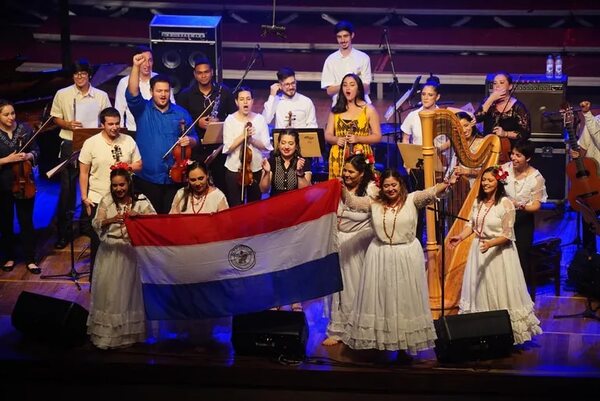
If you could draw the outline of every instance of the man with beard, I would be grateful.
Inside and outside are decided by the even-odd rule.
[[[198,141],[193,127],[188,135],[182,136],[181,126],[189,127],[192,122],[190,115],[184,108],[170,102],[171,85],[169,80],[166,76],[157,75],[150,80],[150,85],[152,98],[146,101],[142,96],[139,89],[139,77],[141,65],[147,62],[145,54],[141,53],[133,56],[133,63],[126,93],[127,104],[136,120],[137,127],[136,138],[143,161],[143,166],[140,172],[136,174],[135,181],[136,190],[146,195],[158,213],[166,214],[170,209],[174,197],[181,184],[173,181],[169,174],[169,170],[174,164],[174,159],[172,151],[166,158],[162,157],[177,143],[183,147],[187,146],[194,147]]]
[[[237,111],[237,107],[228,86],[214,82],[214,69],[210,60],[204,57],[194,60],[194,76],[196,83],[180,92],[177,97],[178,104],[187,110],[194,120],[204,112],[203,117],[199,119],[196,127],[199,138],[203,138],[207,127],[212,122],[224,121],[227,116]],[[224,164],[227,156],[221,153],[222,146],[218,144],[202,144],[193,149],[192,159],[206,164],[209,169],[214,185],[225,192],[225,169]],[[207,160],[210,154],[214,155]]]
[[[295,72],[290,68],[282,68],[277,73],[278,82],[270,86],[270,95],[264,106],[262,114],[268,124],[270,124],[275,116],[275,128],[317,128],[317,124],[314,104],[309,98],[297,92],[297,82],[295,76]]]
[[[58,90],[54,98],[50,114],[54,117],[54,121],[61,129],[59,135],[61,141],[59,158],[61,162],[69,159],[72,154],[73,129],[98,127],[98,116],[101,110],[111,106],[107,93],[92,86],[90,82],[92,75],[92,68],[86,60],[79,60],[72,65],[72,74],[74,85]],[[58,236],[54,248],[61,249],[66,247],[70,235],[68,214],[75,209],[76,183],[78,175],[77,167],[70,163],[60,172],[60,192],[57,210],[57,226]]]
[[[110,177],[111,167],[119,162],[127,163],[131,168],[132,172],[137,173],[142,167],[142,160],[137,145],[132,137],[120,134],[120,113],[116,108],[110,107],[101,111],[99,117],[102,131],[86,140],[83,144],[81,151],[78,157],[80,170],[79,180],[82,206],[83,204],[82,215],[86,215],[85,222],[91,238],[91,250],[90,265],[93,267],[97,250],[100,244],[98,236],[91,227],[91,221],[96,213],[97,206],[102,198],[110,194]]]

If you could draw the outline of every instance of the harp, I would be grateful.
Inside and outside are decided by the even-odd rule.
[[[427,243],[426,244],[428,279],[430,305],[434,318],[441,316],[442,297],[444,293],[444,310],[451,314],[458,312],[463,275],[467,257],[473,236],[468,237],[452,250],[448,248],[446,239],[461,232],[467,222],[460,219],[454,221],[439,244],[436,239],[435,216],[434,211],[427,209],[426,215]],[[487,135],[479,147],[475,152],[471,151],[462,131],[458,118],[449,110],[438,109],[434,111],[421,111],[419,115],[422,122],[424,170],[425,188],[435,185],[434,147],[433,138],[439,135],[446,135],[449,139],[460,163],[467,167],[472,168],[482,167],[482,170],[497,163],[501,148],[500,139],[494,135]],[[454,210],[457,216],[467,220],[479,190],[479,180],[477,179],[469,191],[456,191],[450,196],[462,194],[463,199],[452,199],[447,202],[459,205]],[[444,280],[442,280],[441,246],[445,247]],[[442,283],[444,283],[444,291],[442,291]]]

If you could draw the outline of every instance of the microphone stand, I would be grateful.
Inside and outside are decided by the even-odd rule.
[[[393,90],[394,124],[395,142],[398,142],[398,136],[400,125],[400,119],[399,112],[396,108],[396,104],[398,100],[399,96],[399,89],[398,80],[395,69],[392,54],[388,37],[387,29],[384,29],[383,34],[383,39],[385,43],[386,48],[389,59],[393,77],[391,87],[392,85]],[[390,147],[386,145],[387,149],[387,168],[391,167],[390,166],[390,160],[391,156]],[[399,163],[395,163],[396,165]]]

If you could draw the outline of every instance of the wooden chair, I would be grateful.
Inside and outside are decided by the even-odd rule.
[[[529,253],[529,270],[527,273],[529,286],[529,290],[532,300],[535,300],[536,287],[539,280],[550,277],[554,280],[555,293],[556,297],[560,295],[560,276],[562,252],[560,247],[561,243],[561,238],[552,237],[534,243]]]

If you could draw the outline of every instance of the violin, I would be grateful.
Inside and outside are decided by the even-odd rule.
[[[13,196],[17,199],[30,199],[34,197],[36,192],[36,188],[33,173],[33,168],[31,163],[28,159],[20,162],[13,163],[12,167],[13,177],[12,190]],[[21,134],[18,139],[19,148],[23,148],[23,137]]]
[[[187,162],[191,157],[191,153],[192,151],[190,146],[184,146],[177,142],[172,151],[173,156],[175,161],[169,171],[169,176],[174,182],[179,183],[185,183],[187,180]],[[181,137],[183,137],[185,133],[185,121],[181,119],[180,124]]]
[[[252,157],[252,150],[248,144],[248,129],[252,127],[252,122],[247,122],[244,128],[244,140],[242,148],[240,150],[240,161],[241,165],[238,171],[238,183],[242,186],[241,197],[242,203],[244,200],[244,188],[253,184],[254,181],[253,172],[251,168]]]

